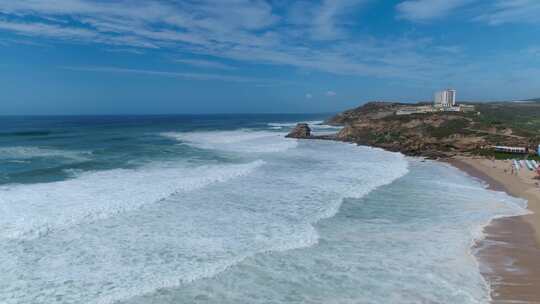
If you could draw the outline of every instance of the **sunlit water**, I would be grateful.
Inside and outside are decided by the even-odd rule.
[[[0,303],[392,303],[486,303],[489,299],[489,290],[470,251],[471,243],[481,235],[481,229],[491,218],[524,213],[525,202],[485,188],[483,184],[444,164],[407,158],[400,154],[338,142],[285,139],[284,135],[298,121],[311,121],[317,132],[333,132],[333,127],[322,125],[317,116],[246,115],[240,116],[93,117],[9,118],[1,122],[4,131],[0,136]]]

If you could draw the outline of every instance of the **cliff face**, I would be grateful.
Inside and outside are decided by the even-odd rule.
[[[476,153],[484,147],[493,145],[532,146],[528,138],[512,135],[512,130],[508,128],[485,128],[478,122],[478,113],[444,112],[404,115],[395,115],[396,110],[407,106],[401,104],[391,103],[375,102],[338,114],[326,122],[335,125],[344,125],[343,129],[336,136],[340,140],[378,147],[393,151],[398,151],[407,155],[432,157],[432,158],[453,156],[458,153]]]

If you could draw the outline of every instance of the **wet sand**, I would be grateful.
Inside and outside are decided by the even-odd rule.
[[[457,157],[447,162],[475,177],[484,180],[491,189],[506,192],[513,196],[528,199],[528,208],[533,212],[529,215],[503,218],[494,220],[484,229],[486,237],[475,246],[474,251],[481,264],[481,271],[490,284],[492,291],[492,303],[540,303],[540,180],[535,179],[535,173],[525,168],[521,169],[518,173],[512,172],[511,161],[493,160],[478,158]]]

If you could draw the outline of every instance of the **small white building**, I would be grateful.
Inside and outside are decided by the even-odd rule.
[[[447,90],[440,91],[435,93],[434,100],[434,106],[437,107],[448,108],[457,106],[456,105],[456,90],[452,89],[445,89]]]
[[[494,149],[499,152],[513,153],[520,154],[526,154],[528,151],[527,147],[519,147],[501,146],[495,146]]]

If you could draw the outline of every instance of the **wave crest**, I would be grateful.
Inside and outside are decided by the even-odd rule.
[[[0,160],[25,160],[35,158],[50,158],[55,157],[60,158],[64,158],[76,160],[87,160],[89,153],[82,151],[74,151],[53,149],[36,147],[15,146],[13,147],[6,147],[0,148]]]
[[[26,185],[8,185],[0,187],[0,209],[2,213],[0,220],[0,238],[38,237],[47,234],[52,230],[108,217],[139,208],[143,205],[159,201],[173,194],[201,188],[213,183],[223,182],[250,173],[265,163],[261,159],[247,164],[202,166],[194,168],[185,167],[149,166],[137,169],[118,169],[94,172],[88,172],[80,174],[74,179],[57,182]]]
[[[195,132],[172,132],[162,133],[163,136],[174,139],[198,148],[213,150],[218,150],[230,152],[263,153],[270,153],[281,152],[297,147],[297,140],[284,138],[284,133],[261,131],[237,130],[235,131],[217,131]]]

